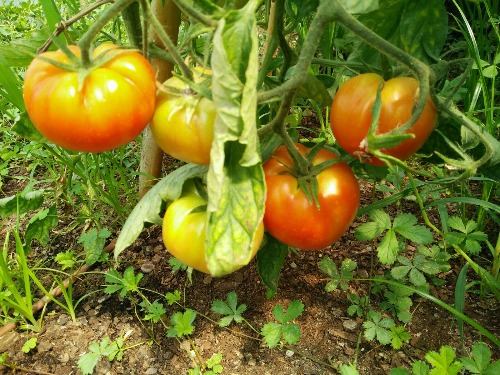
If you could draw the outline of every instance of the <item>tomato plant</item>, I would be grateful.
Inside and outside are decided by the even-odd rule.
[[[87,68],[72,67],[69,57],[61,50],[46,52],[33,60],[26,71],[23,94],[27,112],[35,127],[50,141],[64,148],[75,151],[94,152],[107,151],[130,142],[141,132],[151,119],[154,111],[156,94],[154,73],[147,59],[137,52],[118,49],[114,44],[106,43],[94,49],[93,55],[98,65]],[[68,46],[69,50],[78,58],[81,50],[76,46]]]
[[[169,252],[180,261],[197,270],[205,273],[210,274],[205,257],[206,245],[207,214],[206,209],[207,201],[191,189],[186,192],[179,198],[171,203],[168,207],[164,216],[163,221],[162,235],[165,246]],[[262,222],[257,231],[255,240],[252,249],[252,259],[256,254],[263,239],[264,227]]]
[[[159,91],[154,117],[151,123],[151,128],[155,141],[164,152],[180,160],[197,164],[206,165],[210,164],[210,152],[214,135],[214,125],[216,112],[214,104],[210,99],[193,94],[187,85],[180,78],[172,77],[165,82],[164,87],[178,89],[179,93],[168,91]]]
[[[359,205],[360,195],[359,185],[355,176],[348,165],[344,162],[339,162],[325,168],[316,176],[318,185],[317,205],[314,201],[309,199],[303,189],[299,187],[298,179],[293,170],[293,162],[286,148],[282,145],[263,166],[267,188],[266,204],[264,218],[264,224],[267,231],[277,239],[290,246],[304,250],[319,250],[332,244],[342,236],[351,224],[355,216]],[[337,158],[336,155],[322,148],[313,158],[312,164],[316,165]],[[297,146],[301,154],[305,156],[311,151],[299,143]]]
[[[351,78],[342,85],[335,96],[331,106],[330,121],[333,134],[341,147],[349,153],[368,163],[378,165],[385,165],[382,161],[370,154],[365,137],[368,133],[372,119],[371,111],[375,101],[378,88],[382,85],[381,94],[381,110],[376,134],[382,134],[387,133],[401,126],[410,118],[419,89],[419,84],[416,79],[409,77],[397,77],[384,82],[382,77],[374,73],[366,73]],[[437,110],[429,97],[421,115],[414,125],[406,132],[414,134],[414,138],[405,140],[397,146],[381,150],[382,153],[405,160],[418,150],[425,142],[434,128],[437,118]]]

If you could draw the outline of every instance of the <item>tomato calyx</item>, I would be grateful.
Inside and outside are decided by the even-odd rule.
[[[335,164],[342,162],[342,158],[327,160],[316,165],[313,164],[313,159],[324,146],[327,141],[321,141],[309,150],[308,154],[304,156],[299,152],[299,153],[306,163],[306,169],[300,168],[293,155],[287,147],[287,149],[293,161],[293,165],[291,167],[279,159],[275,159],[281,164],[286,167],[289,173],[297,179],[298,188],[304,192],[310,204],[314,203],[317,209],[320,210],[320,204],[318,198],[319,190],[317,176],[324,170]],[[295,145],[294,146],[298,152],[298,150]]]
[[[401,126],[394,129],[389,132],[381,134],[377,133],[382,105],[381,92],[384,85],[382,82],[378,87],[374,104],[371,110],[372,118],[368,132],[365,138],[361,142],[359,146],[360,150],[366,150],[366,154],[364,151],[359,151],[355,152],[355,156],[361,161],[369,159],[372,155],[378,157],[384,153],[381,150],[398,146],[399,145],[406,140],[415,138],[415,135],[411,133],[406,133],[413,125],[415,121],[411,118]]]

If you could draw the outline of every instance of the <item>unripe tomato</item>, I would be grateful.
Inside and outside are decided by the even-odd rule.
[[[116,53],[115,57],[97,67],[90,67],[88,72],[81,69],[65,70],[37,57],[30,64],[25,75],[23,94],[27,112],[35,127],[50,141],[68,150],[88,152],[98,152],[107,151],[124,145],[135,139],[151,120],[155,108],[156,90],[154,73],[148,61],[140,53],[132,51],[116,50],[116,45],[107,43],[96,48],[93,52],[94,57]],[[46,52],[39,56],[61,63],[69,64],[69,59],[62,50]],[[78,46],[67,46],[78,58],[81,54]]]
[[[369,130],[372,118],[371,111],[375,101],[378,87],[382,84],[381,97],[381,110],[377,134],[383,134],[401,126],[410,119],[420,85],[416,79],[409,77],[402,77],[394,78],[384,82],[382,77],[373,73],[366,73],[351,78],[340,87],[333,100],[330,115],[330,121],[332,132],[340,146],[349,153],[359,158],[361,161],[376,165],[385,165],[382,161],[368,153],[364,140]],[[385,154],[405,160],[418,150],[425,142],[434,128],[438,115],[437,110],[430,98],[427,98],[427,102],[421,115],[417,121],[407,132],[414,134],[415,138],[406,140],[396,147],[380,150]]]
[[[207,166],[210,162],[210,152],[214,135],[214,125],[216,113],[215,106],[211,100],[191,93],[185,83],[177,77],[172,77],[165,82],[164,86],[186,91],[187,92],[178,94],[164,91],[158,93],[155,112],[150,127],[156,143],[164,152],[179,160]]]
[[[197,270],[208,274],[210,273],[205,258],[206,244],[207,212],[203,210],[199,212],[191,212],[195,209],[206,205],[207,201],[192,191],[189,191],[178,199],[172,202],[167,209],[163,221],[162,235],[165,246],[169,252],[176,258],[185,264]],[[264,227],[262,222],[258,228],[252,251],[252,259],[256,254],[263,239]]]
[[[290,246],[303,250],[319,250],[331,245],[345,233],[355,217],[359,205],[360,195],[359,185],[355,176],[348,165],[344,161],[334,164],[324,169],[317,175],[319,209],[314,201],[310,202],[305,193],[299,186],[297,178],[292,172],[293,162],[286,148],[282,145],[275,152],[271,158],[263,165],[267,190],[264,223],[265,228],[273,237]],[[313,159],[313,166],[338,157],[334,154],[322,148]],[[302,155],[306,156],[310,150],[302,145],[296,144]]]

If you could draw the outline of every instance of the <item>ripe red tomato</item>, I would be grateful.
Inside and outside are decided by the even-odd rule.
[[[207,215],[207,211],[191,212],[196,208],[207,205],[207,201],[191,190],[186,192],[178,199],[172,202],[167,209],[163,221],[162,235],[165,246],[169,252],[176,258],[185,264],[199,271],[210,274],[205,258],[206,244],[206,235]],[[258,228],[252,250],[252,259],[256,254],[262,241],[264,232],[264,227],[262,222]]]
[[[133,140],[142,131],[152,118],[156,96],[155,80],[154,73],[148,61],[140,53],[132,51],[126,52],[121,51],[116,56],[100,66],[91,69],[81,82],[82,69],[65,70],[39,58],[35,58],[26,71],[23,92],[24,99],[29,117],[37,129],[50,141],[64,148],[75,151],[92,152],[107,151],[126,144]],[[62,50],[46,52],[40,56],[58,62],[68,64],[69,60]],[[117,46],[107,43],[96,48],[91,55],[95,57],[102,53],[106,55],[116,51]],[[80,57],[80,49],[76,46],[67,46],[76,56]]]
[[[304,191],[299,188],[297,177],[291,173],[293,162],[286,148],[282,146],[275,151],[272,157],[263,165],[267,190],[264,224],[267,231],[278,240],[290,246],[304,250],[319,250],[331,245],[343,235],[354,219],[359,205],[360,195],[359,185],[355,176],[348,165],[344,161],[334,164],[321,171],[317,176],[319,209],[314,202],[309,201]],[[313,159],[313,165],[317,165],[325,161],[338,158],[334,154],[322,148]],[[296,144],[302,155],[306,156],[310,150],[302,145]]]
[[[180,160],[197,164],[206,165],[210,164],[210,152],[214,135],[214,125],[216,114],[215,106],[210,99],[193,94],[182,80],[176,77],[172,77],[165,82],[164,86],[172,87],[185,92],[179,94],[163,91],[158,92],[156,108],[150,127],[156,143],[164,152]]]
[[[377,134],[383,134],[401,126],[410,118],[419,88],[419,84],[416,79],[409,77],[402,77],[394,78],[384,82],[382,77],[373,73],[366,73],[351,78],[342,85],[335,96],[331,106],[330,121],[332,132],[339,144],[344,150],[360,159],[361,161],[376,165],[385,165],[382,161],[368,153],[364,140],[368,132],[372,118],[371,111],[375,101],[378,87],[383,84],[381,92],[381,110]],[[406,140],[396,147],[380,150],[385,154],[405,160],[418,150],[425,142],[434,128],[438,116],[436,108],[429,97],[423,111],[417,122],[406,132],[416,135],[413,139]]]

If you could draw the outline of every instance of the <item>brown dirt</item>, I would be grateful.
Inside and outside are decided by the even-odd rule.
[[[411,340],[398,351],[361,338],[362,320],[348,316],[346,310],[350,303],[343,291],[331,293],[324,292],[325,276],[318,270],[317,261],[328,255],[338,264],[348,256],[358,263],[358,276],[366,277],[370,271],[372,244],[354,240],[354,229],[364,218],[358,218],[349,232],[333,246],[320,252],[306,252],[292,253],[287,258],[280,281],[278,295],[273,300],[266,299],[266,291],[260,280],[255,263],[227,277],[215,279],[196,273],[193,284],[188,283],[185,273],[174,273],[168,263],[169,256],[163,247],[160,228],[154,227],[144,231],[136,243],[121,255],[121,271],[132,264],[138,273],[144,264],[150,262],[155,267],[145,273],[140,285],[151,291],[146,293],[151,300],[159,298],[152,290],[162,295],[177,290],[185,291],[185,304],[198,312],[192,342],[199,355],[206,360],[216,353],[222,353],[223,374],[254,375],[305,375],[336,374],[339,364],[353,362],[357,355],[357,368],[361,374],[388,374],[393,367],[403,366],[409,368],[414,360],[423,359],[428,350],[439,350],[441,345],[452,345],[460,352],[457,324],[450,314],[428,301],[415,297],[412,309],[413,319],[405,328],[411,335]],[[107,336],[112,340],[127,335],[125,345],[134,346],[126,351],[121,361],[100,360],[94,374],[186,374],[193,365],[193,352],[188,341],[167,338],[165,328],[159,324],[151,324],[139,319],[129,299],[123,300],[116,294],[109,296],[101,291],[83,300],[77,308],[77,321],[73,321],[53,304],[46,309],[43,320],[43,330],[39,333],[18,330],[10,332],[0,338],[0,352],[8,352],[8,362],[36,373],[81,374],[77,364],[81,354],[85,353],[92,342],[99,342]],[[306,307],[303,313],[296,321],[303,335],[297,345],[289,348],[267,349],[248,326],[232,324],[229,330],[221,328],[207,318],[217,321],[218,317],[209,310],[214,299],[225,299],[229,291],[237,291],[239,303],[245,303],[248,307],[243,315],[258,331],[266,322],[273,321],[272,310],[278,303],[286,307],[293,300],[301,300]],[[468,294],[465,312],[496,335],[500,333],[497,303]],[[84,274],[75,285],[75,293],[79,296],[101,288],[105,281],[101,273]],[[433,294],[449,303],[453,304],[453,287],[459,267],[445,275],[448,287],[432,290]],[[52,244],[52,251],[62,251],[74,246],[75,240],[61,236],[56,244]],[[467,347],[481,339],[479,332],[465,326]],[[37,347],[27,354],[22,352],[21,347],[30,337],[38,337]],[[369,287],[366,283],[351,282],[350,289],[365,296]],[[31,256],[47,257],[46,249],[36,249]],[[165,321],[177,310],[168,306]],[[383,273],[385,269],[375,264],[374,273]],[[498,349],[489,343],[496,359],[499,355]],[[5,375],[13,372],[8,369],[3,369]],[[370,191],[365,191],[362,196],[370,196]],[[99,267],[94,271],[107,271]]]

